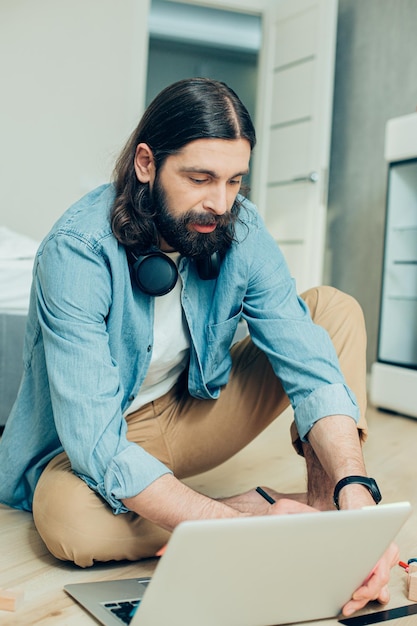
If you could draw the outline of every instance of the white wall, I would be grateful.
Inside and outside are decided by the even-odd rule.
[[[6,0],[0,0],[0,74],[1,78],[0,123],[0,224],[39,239],[70,204],[91,188],[108,180],[117,154],[142,114],[145,99],[146,67],[148,42],[147,27],[149,0]]]

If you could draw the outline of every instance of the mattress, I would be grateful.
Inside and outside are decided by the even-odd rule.
[[[22,358],[24,335],[26,323],[26,315],[2,313],[0,311],[0,426],[4,426],[17,394],[23,370],[23,363]]]
[[[24,235],[15,232],[5,227],[0,227],[0,426],[4,425],[9,414],[17,394],[22,374],[23,366],[22,357],[24,336],[32,276],[33,261],[38,246],[38,242]]]
[[[5,227],[0,227],[0,312],[26,314],[28,307],[34,257],[39,243],[26,236],[16,233]]]

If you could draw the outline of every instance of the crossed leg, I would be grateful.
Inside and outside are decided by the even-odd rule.
[[[272,422],[290,403],[264,354],[254,346],[249,337],[232,347],[233,367],[229,382],[217,400],[198,400],[190,396],[182,382],[158,400],[150,403],[127,417],[129,439],[140,445],[167,465],[179,479],[198,474],[218,465],[240,450]],[[91,566],[95,561],[134,560],[150,557],[168,540],[169,533],[133,513],[114,515],[108,504],[72,472],[68,457],[64,452],[53,459],[43,471],[35,491],[33,509],[35,525],[51,553],[60,559],[72,561],[83,567]],[[366,334],[361,309],[354,299],[332,288],[320,287],[308,291],[303,296],[310,309],[314,321],[326,328],[333,342],[347,383],[355,393],[361,412],[359,432],[366,434],[365,412],[366,408]],[[318,481],[328,480],[318,460],[308,446],[303,446],[306,459],[310,489]],[[300,450],[297,432],[293,427],[292,434],[295,447]]]

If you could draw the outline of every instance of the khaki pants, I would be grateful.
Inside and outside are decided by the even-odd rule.
[[[232,347],[233,367],[229,382],[217,400],[198,400],[189,396],[183,380],[179,382],[172,390],[159,399],[146,405],[127,417],[129,439],[137,443],[172,469],[176,477],[180,479],[194,475],[214,467],[231,457],[254,438],[288,406],[288,400],[266,357],[256,348],[248,337]],[[83,567],[92,565],[94,561],[135,560],[152,556],[170,537],[167,532],[133,513],[114,515],[106,502],[72,473],[68,457],[64,452],[51,461],[42,473],[35,491],[33,509],[35,524],[48,549],[59,559],[72,561]],[[315,322],[326,328],[335,346],[346,381],[356,395],[361,411],[359,427],[364,435],[366,431],[365,415],[366,405],[366,337],[362,311],[354,299],[330,287],[319,287],[303,294]],[[293,440],[296,445],[297,432],[293,428]]]

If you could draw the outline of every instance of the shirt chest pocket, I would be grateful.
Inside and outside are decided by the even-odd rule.
[[[242,308],[240,308],[238,312],[230,318],[219,323],[213,324],[207,326],[207,359],[208,369],[210,376],[220,377],[230,370],[231,365],[230,348],[233,342],[239,322],[241,318]],[[219,383],[223,385],[226,381]]]

